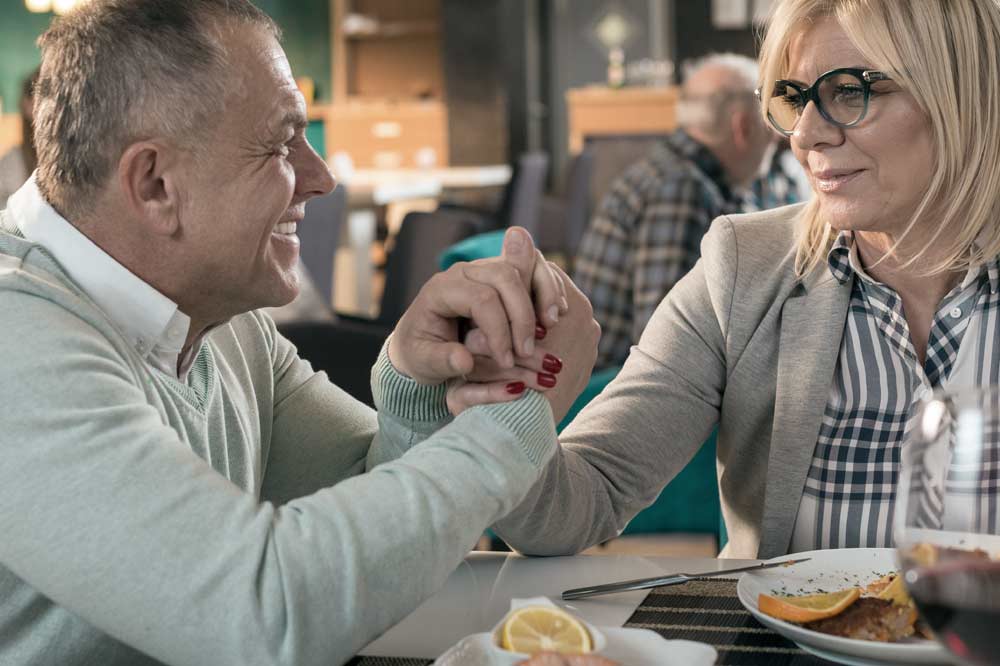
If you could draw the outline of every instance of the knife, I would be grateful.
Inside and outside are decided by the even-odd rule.
[[[763,570],[783,566],[790,566],[811,560],[811,558],[796,559],[757,564],[744,567],[693,574],[681,573],[657,577],[637,579],[567,590],[561,594],[563,600],[572,600],[611,593],[644,589],[684,583],[696,578],[714,577],[731,574]]]

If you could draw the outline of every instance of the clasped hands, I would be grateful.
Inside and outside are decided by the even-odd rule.
[[[546,260],[534,246],[528,231],[515,226],[506,232],[501,257],[458,263],[429,279],[398,323],[389,341],[388,357],[397,370],[424,385],[449,381],[448,408],[454,415],[473,405],[515,400],[528,388],[544,392],[558,423],[587,383],[595,360],[600,330],[589,302],[560,267]]]

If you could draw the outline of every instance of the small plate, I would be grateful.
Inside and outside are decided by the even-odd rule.
[[[600,655],[630,666],[713,666],[717,657],[717,651],[709,645],[685,640],[667,640],[650,630],[625,628],[599,627],[607,641]],[[492,634],[483,632],[466,637],[436,660],[433,666],[512,666],[526,657],[507,652],[496,647],[492,639]]]
[[[759,593],[795,595],[837,590],[855,586],[863,587],[882,575],[899,570],[895,550],[890,548],[859,548],[822,550],[793,554],[812,560],[787,568],[779,568],[744,574],[739,580],[737,587],[738,599],[758,621],[799,645],[802,649],[832,661],[853,666],[939,664],[949,664],[953,662],[946,650],[934,641],[918,639],[895,643],[886,643],[843,638],[809,630],[799,625],[776,619],[761,612],[758,607]]]

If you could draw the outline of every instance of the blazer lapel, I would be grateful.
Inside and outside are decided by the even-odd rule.
[[[757,557],[768,558],[787,553],[801,496],[819,432],[840,348],[851,292],[851,282],[841,285],[824,266],[819,267],[796,288],[783,306],[780,333],[773,428],[769,454],[768,477],[764,503],[761,541]]]

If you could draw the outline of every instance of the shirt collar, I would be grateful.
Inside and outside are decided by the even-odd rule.
[[[179,310],[177,304],[127,269],[60,215],[42,196],[33,176],[9,199],[7,212],[26,240],[42,247],[56,260],[71,279],[102,309],[141,357],[172,376],[178,376],[176,363],[190,328],[190,318]]]
[[[724,199],[729,200],[734,198],[733,189],[729,183],[722,164],[714,154],[706,147],[693,138],[681,128],[673,132],[666,137],[666,143],[673,152],[690,161],[713,182],[717,185]]]
[[[843,285],[854,275],[870,283],[875,283],[874,279],[865,273],[857,253],[857,249],[852,231],[840,231],[837,236],[828,254],[828,263],[831,274]],[[996,293],[1000,287],[1000,255],[982,264],[970,267],[961,283],[960,288],[964,288],[985,274],[985,278],[989,284],[991,293]]]

